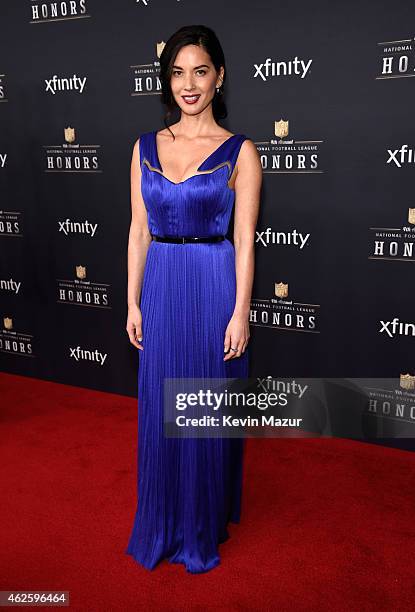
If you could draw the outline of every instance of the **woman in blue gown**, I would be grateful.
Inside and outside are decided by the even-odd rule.
[[[138,392],[138,500],[133,526],[126,552],[147,569],[152,569],[164,558],[173,563],[182,563],[189,573],[207,572],[220,563],[218,545],[228,539],[228,522],[239,523],[241,511],[244,440],[240,438],[170,438],[163,434],[163,383],[165,378],[246,378],[248,374],[249,311],[254,269],[254,237],[258,211],[262,170],[255,144],[243,134],[229,134],[215,120],[226,114],[222,94],[225,77],[223,52],[214,31],[203,26],[187,26],[177,31],[166,44],[160,57],[163,100],[170,109],[180,109],[180,120],[165,130],[142,132],[134,147],[131,169],[132,217],[128,250],[128,312],[127,329],[131,343],[139,349]],[[235,204],[234,245],[226,238],[229,222]]]

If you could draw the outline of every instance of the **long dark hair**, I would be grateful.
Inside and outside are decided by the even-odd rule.
[[[208,54],[217,72],[219,72],[220,67],[224,66],[224,72],[223,81],[219,89],[219,92],[215,90],[215,94],[212,102],[212,112],[216,121],[227,117],[227,109],[223,98],[226,75],[225,57],[220,43],[214,31],[209,27],[202,25],[191,25],[182,27],[171,36],[166,43],[160,56],[160,79],[162,88],[161,101],[166,108],[165,114],[163,118],[164,125],[172,133],[167,123],[177,108],[179,108],[173,96],[170,85],[170,80],[175,59],[180,49],[186,45],[193,44],[203,47]]]

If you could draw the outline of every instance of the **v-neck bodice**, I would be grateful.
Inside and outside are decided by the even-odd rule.
[[[194,173],[188,177],[180,181],[174,181],[166,176],[170,173],[164,171],[160,159],[157,142],[157,131],[154,131],[154,142],[155,160],[158,168],[164,177],[172,183],[177,185],[182,183],[195,176],[199,173],[204,171],[204,166],[208,166],[214,156],[218,156],[224,146],[230,141],[234,138],[238,138],[237,134],[232,135],[224,141],[211,153],[208,156],[198,167]],[[226,163],[225,161],[220,163]]]
[[[152,233],[160,235],[196,235],[203,236],[226,234],[236,193],[229,186],[228,182],[233,172],[242,143],[247,137],[242,134],[234,134],[218,146],[199,166],[196,173],[177,183],[168,178],[163,172],[157,151],[156,130],[140,134],[140,164],[142,173],[141,184],[142,195],[148,214],[149,229]]]

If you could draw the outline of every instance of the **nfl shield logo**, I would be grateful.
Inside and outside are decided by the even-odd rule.
[[[276,122],[274,122],[274,127],[275,135],[280,138],[284,138],[284,137],[288,136],[289,130],[288,131],[289,121],[285,121],[281,119],[280,121]]]
[[[65,141],[69,143],[73,143],[75,140],[75,132],[74,128],[68,127],[63,129],[65,130],[64,131]]]
[[[289,283],[285,284],[281,282],[279,283],[275,283],[275,294],[277,297],[284,298],[288,297],[288,284]]]
[[[85,279],[86,277],[86,267],[81,265],[77,265],[79,266],[76,266],[76,274],[77,278],[81,279]]]
[[[163,41],[162,41],[156,44],[156,53],[158,58],[159,58],[164,48],[166,43]]]
[[[401,374],[400,377],[400,387],[406,389],[411,390],[415,389],[415,376],[411,376],[408,372],[407,374]]]

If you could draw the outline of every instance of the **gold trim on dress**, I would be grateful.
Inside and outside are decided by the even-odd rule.
[[[212,173],[222,166],[228,165],[230,173],[232,170],[232,166],[230,161],[226,161],[222,162],[213,168],[209,170],[200,171],[193,175],[177,183],[165,176],[161,170],[151,165],[147,158],[143,158],[142,166],[145,163],[150,171],[153,171],[158,173],[171,183],[175,185],[178,185],[183,183],[190,179],[203,174],[208,174]],[[230,186],[229,188],[229,183],[232,173],[227,182],[228,188],[234,191]]]

